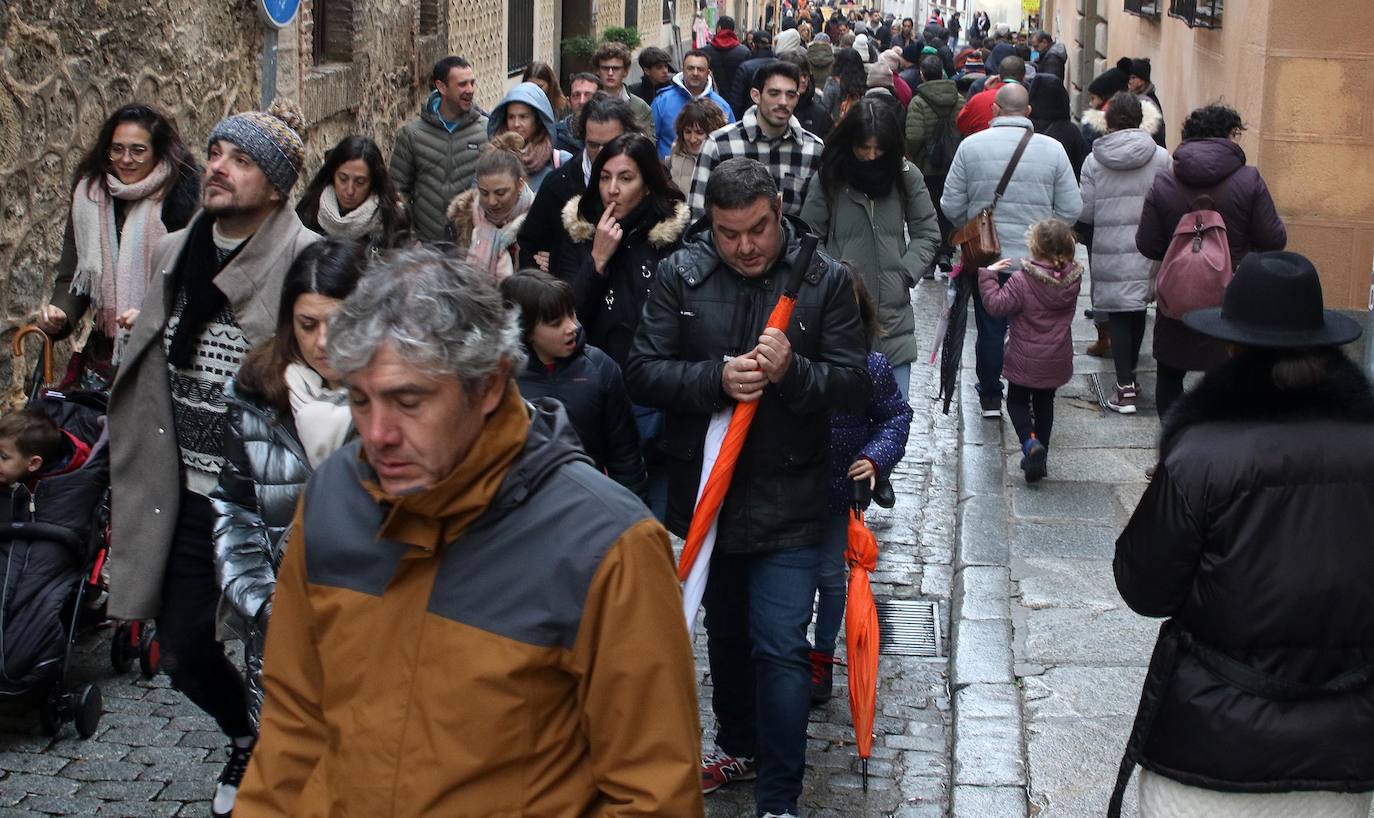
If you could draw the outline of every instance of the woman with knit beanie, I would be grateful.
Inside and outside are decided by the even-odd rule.
[[[324,164],[307,186],[296,209],[303,225],[322,235],[343,237],[363,242],[373,255],[400,246],[408,236],[408,218],[400,197],[391,180],[379,148],[372,139],[360,135],[349,135],[326,154]]]
[[[526,181],[526,167],[522,160],[525,144],[519,133],[507,132],[498,135],[484,148],[475,168],[475,187],[454,197],[447,210],[454,243],[470,264],[487,272],[496,284],[515,272],[518,233],[536,196]]]
[[[95,306],[94,325],[65,380],[86,388],[107,389],[113,378],[113,366],[118,362],[119,342],[136,316],[153,273],[151,262],[152,250],[162,237],[185,226],[200,202],[200,169],[182,141],[173,121],[152,106],[136,103],[118,108],[103,124],[94,143],[74,172],[71,201],[62,250],[50,303],[39,309],[37,325],[54,338],[64,338],[76,328],[90,306]]]

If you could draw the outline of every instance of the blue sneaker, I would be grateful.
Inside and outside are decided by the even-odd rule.
[[[1047,448],[1035,438],[1031,436],[1023,446],[1023,457],[1020,463],[1020,468],[1024,471],[1026,483],[1034,483],[1047,476]]]

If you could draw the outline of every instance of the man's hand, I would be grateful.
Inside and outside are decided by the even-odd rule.
[[[727,361],[722,373],[722,389],[726,395],[737,402],[745,403],[759,400],[762,395],[762,391],[767,382],[767,377],[760,369],[755,351]]]
[[[753,354],[757,356],[758,364],[770,383],[777,384],[783,380],[789,370],[792,358],[790,342],[783,332],[774,328],[766,328]]]

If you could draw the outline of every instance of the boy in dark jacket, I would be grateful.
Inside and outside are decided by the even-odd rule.
[[[645,470],[633,411],[617,364],[601,350],[585,343],[585,335],[576,320],[574,291],[567,283],[538,270],[524,270],[501,282],[501,292],[506,301],[520,308],[521,333],[529,354],[528,367],[518,375],[519,390],[526,399],[550,397],[562,403],[587,455],[614,480],[643,496],[646,484]]]

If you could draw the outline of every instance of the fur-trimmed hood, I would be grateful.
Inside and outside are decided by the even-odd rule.
[[[1158,135],[1162,130],[1164,123],[1162,112],[1154,103],[1147,99],[1141,98],[1142,122],[1140,127],[1153,137]],[[1081,124],[1088,130],[1098,135],[1107,134],[1107,127],[1105,119],[1105,111],[1089,109],[1082,112],[1080,119]]]
[[[1274,358],[1266,353],[1246,350],[1207,373],[1198,385],[1180,398],[1164,420],[1160,446],[1161,455],[1167,454],[1181,433],[1191,426],[1217,421],[1279,422],[1284,420],[1322,418],[1374,422],[1374,391],[1361,369],[1337,348],[1329,351],[1327,377],[1316,385],[1298,390],[1280,390],[1273,384],[1271,373]]]
[[[477,188],[471,188],[459,194],[452,199],[446,211],[446,215],[452,226],[453,240],[458,246],[466,248],[470,245],[474,226],[474,208],[477,204]],[[517,205],[518,213],[500,229],[503,237],[509,237],[509,241],[504,242],[507,247],[513,242],[528,213],[529,207],[533,200],[533,196],[528,187]]]
[[[650,246],[659,249],[673,245],[681,238],[690,222],[690,210],[685,202],[680,201],[675,204],[673,215],[660,221],[648,230],[647,239]],[[578,210],[582,196],[578,195],[569,200],[564,206],[561,213],[562,223],[567,233],[574,243],[588,243],[595,237],[595,226],[584,219]]]

